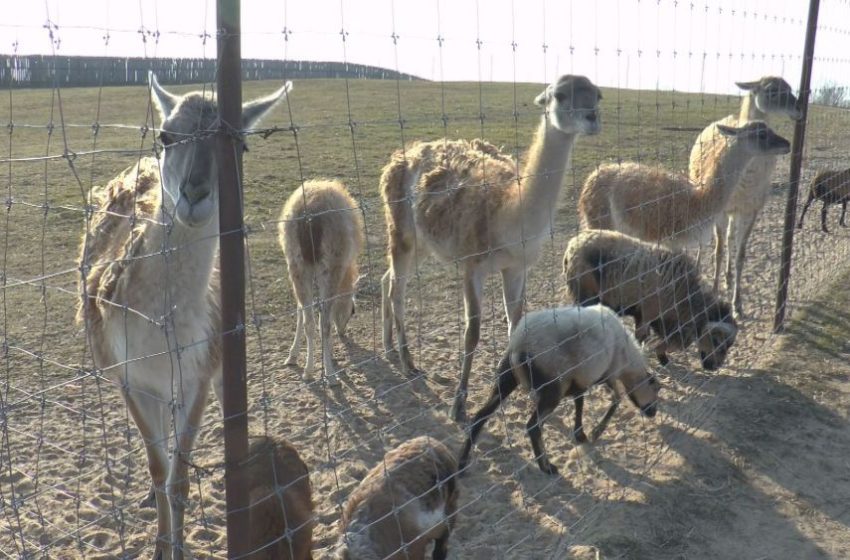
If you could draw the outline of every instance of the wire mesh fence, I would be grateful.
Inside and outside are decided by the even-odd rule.
[[[814,385],[781,380],[774,365],[788,344],[828,336],[794,327],[784,336],[772,332],[789,162],[785,153],[737,116],[766,120],[774,134],[791,141],[795,103],[783,91],[767,111],[761,77],[782,77],[797,97],[807,7],[796,2],[447,3],[438,0],[414,6],[395,1],[366,8],[354,2],[283,3],[258,17],[246,6],[241,38],[246,58],[325,60],[387,67],[396,80],[298,79],[286,96],[287,64],[277,80],[244,82],[246,120],[243,188],[248,406],[251,441],[251,546],[271,558],[331,557],[347,545],[356,558],[373,542],[379,558],[420,558],[433,539],[433,558],[521,558],[843,557],[850,546],[842,483],[825,490],[806,481],[842,479],[844,439],[825,444],[846,421],[830,392],[842,394],[840,373]],[[226,558],[223,425],[220,402],[202,407],[220,372],[216,258],[219,239],[212,136],[218,129],[211,84],[72,88],[55,86],[25,90],[6,82],[6,130],[0,163],[7,210],[3,222],[3,359],[0,410],[0,554],[6,557],[84,558],[147,557],[184,537],[194,557]],[[84,24],[50,3],[17,25],[0,26],[11,60],[47,43],[47,57],[60,57],[76,37],[96,37],[104,56],[213,58],[212,4],[203,1],[170,15],[156,1],[133,15]],[[647,243],[647,257],[685,264],[626,303],[626,288],[667,266],[657,263],[638,276],[629,268],[599,300],[617,294],[623,321],[550,311],[579,299],[563,272],[566,247],[580,231],[588,177],[631,169],[633,161],[652,171],[666,192],[620,175],[595,218]],[[850,3],[826,0],[821,4],[800,189],[803,204],[815,174],[849,168],[850,120],[844,83]],[[791,318],[812,312],[847,275],[848,238],[838,221],[846,181],[838,174],[817,196],[795,236],[788,306]],[[740,150],[705,180],[689,164],[697,138],[708,125],[732,114],[720,147]],[[705,355],[705,324],[713,303],[700,308],[696,292],[713,302],[738,333],[720,370],[707,371]],[[611,357],[631,349],[635,307],[645,308],[668,297],[638,360],[625,363]],[[473,448],[462,477],[454,470],[476,414],[493,394],[505,396]],[[601,264],[634,264],[635,244],[624,243],[597,255],[589,278],[609,282]],[[626,401],[599,437],[608,398],[588,384],[618,380]],[[733,194],[739,168],[774,158],[752,190]],[[660,331],[693,343],[661,365],[655,355]],[[594,445],[578,445],[572,417],[574,398],[587,392],[584,429]],[[747,242],[739,284],[741,306],[732,320],[736,235]],[[545,417],[545,458],[527,441],[535,410]],[[663,387],[653,420],[641,418],[650,377]],[[716,264],[714,231],[728,220],[737,226]],[[300,331],[325,331],[311,343],[313,371],[306,371]],[[513,378],[535,389],[537,408],[507,390]],[[264,436],[287,440],[272,461]],[[810,414],[831,428],[816,436]],[[458,393],[467,400],[467,418],[458,414]],[[470,373],[468,389],[457,389],[463,369]],[[830,204],[823,232],[819,213],[825,200]],[[642,361],[652,377],[631,376]],[[409,359],[397,326],[403,318]],[[799,458],[795,444],[820,460]],[[701,274],[699,286],[681,267]]]

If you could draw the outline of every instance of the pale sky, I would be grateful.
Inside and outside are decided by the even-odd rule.
[[[242,1],[243,57],[257,58],[347,61],[382,66],[415,74],[427,79],[544,82],[569,72],[585,74],[601,85],[628,88],[722,92],[737,92],[733,82],[773,74],[783,75],[794,87],[798,86],[808,4],[806,0],[722,0],[718,1],[628,0],[246,0]],[[159,57],[215,57],[215,0],[0,0],[0,13],[15,15],[0,24],[0,53],[50,54],[53,48],[46,22],[52,22],[57,54]],[[846,47],[850,40],[850,4],[845,0],[822,0],[813,84],[827,80],[850,83],[850,60]],[[348,32],[344,44],[340,31]]]

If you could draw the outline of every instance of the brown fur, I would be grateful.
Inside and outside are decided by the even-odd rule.
[[[458,497],[456,482],[457,463],[455,457],[444,444],[432,438],[421,436],[403,443],[386,454],[381,462],[370,471],[350,496],[344,508],[340,526],[339,557],[352,559],[369,558],[392,560],[424,560],[427,545],[434,539],[448,539],[454,523]],[[444,522],[432,527],[423,525],[418,521],[422,513],[441,512]],[[406,552],[400,547],[407,542]]]
[[[805,213],[815,199],[824,203],[821,214],[821,221],[822,231],[828,232],[826,224],[827,209],[829,205],[838,203],[842,204],[842,211],[840,223],[843,227],[847,204],[850,199],[850,169],[843,170],[820,170],[809,184],[808,196],[800,216],[797,227],[802,228]]]
[[[353,308],[352,300],[358,275],[357,259],[365,242],[363,221],[361,211],[342,183],[335,181],[309,181],[290,195],[282,211],[279,226],[279,241],[286,258],[290,278],[299,308],[299,315],[295,338],[287,363],[293,364],[297,358],[302,321],[307,325],[308,355],[305,370],[311,370],[314,329],[312,323],[313,284],[317,285],[322,336],[323,360],[326,375],[334,375],[329,342],[331,314],[341,336]]]
[[[714,356],[710,360],[711,368],[721,365],[729,348],[734,342],[737,326],[728,303],[717,298],[711,290],[703,285],[696,265],[687,255],[650,244],[617,232],[604,230],[587,230],[576,235],[569,243],[564,255],[564,272],[573,301],[582,305],[601,303],[620,313],[634,316],[639,340],[645,339],[645,325],[649,325],[662,341],[661,353],[667,348],[683,349],[695,342],[700,342],[700,350]],[[703,338],[709,325],[722,322],[733,335],[718,345]]]
[[[282,438],[258,437],[251,442],[244,474],[250,485],[249,496],[251,506],[249,516],[251,549],[257,551],[246,557],[251,560],[306,560],[312,558],[312,532],[314,524],[314,514],[308,469],[293,446]]]

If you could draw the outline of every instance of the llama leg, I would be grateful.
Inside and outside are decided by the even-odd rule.
[[[824,202],[821,212],[821,228],[824,233],[829,233],[826,223],[827,221],[827,213],[829,204],[826,202]]]
[[[499,364],[499,376],[488,400],[484,405],[474,416],[472,420],[469,435],[460,454],[458,472],[463,472],[468,464],[468,459],[471,449],[486,421],[498,408],[501,404],[518,386],[512,370],[509,357],[505,356]]]
[[[751,213],[742,217],[741,222],[737,228],[735,238],[735,268],[732,286],[732,300],[734,312],[737,318],[743,317],[743,309],[741,291],[742,282],[741,282],[744,263],[746,258],[746,247],[758,215],[757,213]]]
[[[717,293],[720,287],[721,261],[724,251],[724,233],[723,228],[719,222],[714,227],[714,238],[715,242],[714,261],[714,282],[713,287],[715,292]]]
[[[171,528],[171,519],[166,487],[169,467],[167,449],[169,424],[166,403],[168,398],[164,396],[151,395],[147,393],[129,389],[124,391],[124,400],[133,419],[143,438],[152,482],[153,499],[157,512],[157,534],[153,559],[170,557],[169,535]]]
[[[333,348],[331,342],[331,312],[333,305],[333,300],[323,299],[320,305],[320,315],[319,319],[322,350],[323,372],[326,382],[330,385],[338,385],[339,381],[336,375],[336,369],[333,358]]]
[[[297,365],[297,360],[300,346],[304,333],[304,309],[299,303],[296,313],[296,328],[293,342],[290,348],[288,356],[284,365]]]
[[[464,292],[465,316],[464,353],[460,380],[456,392],[451,412],[451,416],[455,421],[460,422],[464,420],[466,416],[465,405],[468,388],[468,381],[472,365],[474,353],[480,338],[480,301],[483,285],[483,272],[480,268],[468,267],[466,270]]]
[[[406,335],[405,326],[405,298],[406,286],[413,263],[413,251],[403,251],[396,248],[391,258],[390,270],[389,295],[392,307],[392,313],[396,328],[398,339],[398,346],[402,373],[410,375],[418,372],[413,362]]]
[[[209,388],[208,381],[195,379],[191,380],[184,379],[177,395],[178,403],[174,410],[174,421],[176,446],[171,458],[171,466],[167,485],[171,517],[171,533],[174,560],[182,560],[191,556],[185,546],[183,526],[189,486],[188,468],[190,457],[206,404]]]
[[[814,197],[811,192],[810,192],[801,212],[797,226],[798,229],[801,229],[803,225],[803,219],[807,210],[813,201]]]
[[[382,277],[381,284],[381,291],[382,297],[381,301],[382,321],[382,335],[385,353],[389,353],[393,351],[392,331],[393,319],[392,304],[390,298],[391,272],[389,268]]]
[[[526,272],[525,268],[510,268],[502,270],[503,290],[503,299],[509,327],[509,337],[522,315],[524,303]]]
[[[846,227],[845,221],[846,207],[847,209],[848,199],[847,201],[846,199],[842,201],[842,209],[840,218],[839,223],[842,227]]]
[[[530,439],[535,458],[541,471],[547,474],[554,475],[558,475],[558,469],[548,461],[546,454],[542,436],[542,424],[555,409],[559,403],[560,397],[558,393],[559,388],[558,384],[553,383],[537,391],[537,402],[536,409],[527,422],[526,429]]]
[[[739,218],[737,215],[728,219],[727,223],[725,253],[725,287],[727,291],[732,289],[733,283],[732,265],[733,261],[733,252],[736,248],[736,237],[740,229]]]

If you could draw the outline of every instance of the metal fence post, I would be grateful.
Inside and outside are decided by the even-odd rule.
[[[810,91],[810,86],[819,8],[819,0],[810,0],[799,94],[799,100],[802,117],[796,122],[792,145],[789,184],[785,213],[782,249],[774,319],[774,333],[783,332],[790,275],[797,202],[802,161],[802,152],[804,144]]]
[[[247,455],[248,443],[245,320],[244,244],[241,187],[242,156],[241,139],[232,132],[242,130],[240,20],[240,0],[217,0],[218,57],[217,94],[220,125],[217,136],[219,183],[221,299],[222,313],[222,363],[224,379],[223,410],[224,414],[225,473],[227,545],[229,558],[241,557],[248,553],[248,499],[244,474],[240,465]]]

